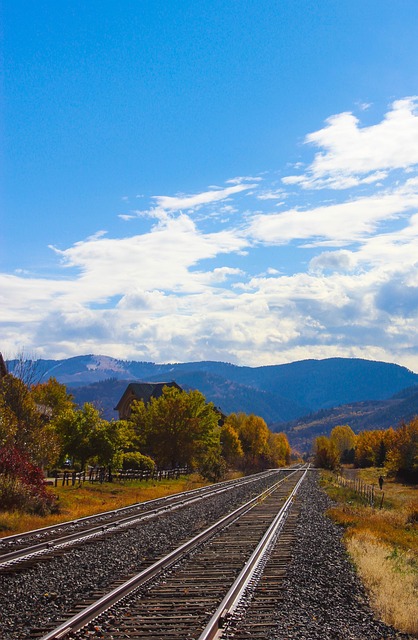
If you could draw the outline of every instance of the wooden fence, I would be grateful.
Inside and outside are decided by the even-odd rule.
[[[356,493],[365,500],[366,503],[374,507],[377,498],[380,502],[380,509],[383,505],[384,493],[382,490],[378,495],[376,494],[377,486],[364,483],[360,478],[352,479],[348,479],[340,475],[338,475],[336,479],[338,484],[341,486],[347,487]]]
[[[56,472],[54,475],[54,486],[57,487],[59,482],[63,486],[81,484],[87,481],[90,483],[99,483],[116,481],[134,480],[154,480],[177,479],[182,475],[186,475],[191,472],[187,467],[171,469],[137,470],[117,470],[113,473],[110,468],[100,467],[90,467],[88,472],[80,472],[70,471]]]

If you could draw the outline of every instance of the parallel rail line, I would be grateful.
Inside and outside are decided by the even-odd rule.
[[[41,529],[0,539],[0,573],[11,572],[62,553],[69,549],[105,536],[115,534],[127,528],[134,527],[141,522],[158,517],[161,513],[165,513],[189,506],[196,502],[253,482],[273,474],[277,474],[277,470],[270,471],[239,479],[225,482],[157,499],[88,517]],[[27,544],[27,540],[32,541],[40,538],[43,541]],[[284,469],[288,474],[292,469]],[[12,547],[11,551],[7,550]]]
[[[242,602],[254,591],[270,555],[284,526],[297,491],[308,470],[295,470],[258,496],[225,517],[125,582],[116,586],[108,593],[97,592],[96,600],[45,634],[40,630],[34,630],[33,636],[46,640],[70,639],[79,637],[77,632],[88,625],[89,637],[121,639],[126,638],[146,640],[179,640],[187,637],[202,640],[220,639],[233,622]]]

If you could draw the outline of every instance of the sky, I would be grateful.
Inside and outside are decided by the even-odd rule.
[[[20,354],[55,359],[87,354],[162,363],[210,360],[253,366],[287,363],[308,358],[355,357],[399,363],[418,373],[418,3],[414,0],[280,0],[212,0],[209,4],[186,0],[37,0],[1,0],[1,53],[0,350],[8,359]]]

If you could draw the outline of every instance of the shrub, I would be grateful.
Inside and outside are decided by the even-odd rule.
[[[149,457],[138,452],[124,452],[123,457],[122,466],[124,470],[130,469],[139,470],[147,470],[152,471],[155,467],[155,462]]]
[[[0,504],[2,510],[18,510],[35,514],[43,515],[57,510],[55,497],[47,492],[44,482],[42,470],[31,463],[21,451],[15,447],[1,447],[0,452]]]

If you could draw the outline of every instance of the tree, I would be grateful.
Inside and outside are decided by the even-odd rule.
[[[388,454],[388,470],[410,481],[415,482],[418,480],[418,417],[416,417],[407,424],[403,423],[395,432],[394,445]]]
[[[81,409],[76,410],[70,408],[60,414],[55,421],[55,428],[61,440],[62,456],[68,456],[74,461],[78,462],[83,470],[89,458],[93,458],[100,464],[110,464],[115,451],[115,447],[108,422],[102,419],[98,410],[91,403],[85,403]]]
[[[244,455],[242,465],[245,470],[255,470],[266,466],[266,457],[268,453],[268,441],[270,432],[264,420],[260,417],[253,414],[247,415],[242,412],[237,414],[230,414],[227,420],[227,424],[231,425],[237,432],[239,436]]]
[[[382,430],[373,430],[369,431],[363,431],[358,434],[357,439],[354,462],[356,467],[367,467],[376,466],[379,454],[380,444],[384,436]]]
[[[239,436],[236,430],[227,420],[222,426],[220,436],[222,452],[222,456],[228,465],[233,466],[238,465],[244,454]]]
[[[40,466],[47,466],[57,458],[59,446],[58,440],[39,409],[28,388],[21,380],[9,374],[1,379],[0,386],[0,407],[1,421],[0,432],[7,441],[9,445],[18,448],[34,464]]]
[[[341,462],[353,462],[356,442],[356,435],[348,425],[338,425],[331,430],[330,439],[334,444],[338,450]]]
[[[330,470],[334,470],[338,468],[340,456],[335,443],[325,436],[320,436],[315,439],[314,446],[315,460],[314,464],[318,467]]]
[[[173,467],[186,465],[197,468],[210,451],[220,451],[220,430],[218,426],[219,416],[212,403],[207,403],[203,395],[198,391],[186,392],[175,387],[164,387],[162,395],[158,398],[152,398],[146,406],[141,400],[132,402],[131,420],[141,445],[142,451],[154,459],[159,467]]]
[[[46,382],[34,385],[31,389],[31,395],[36,404],[47,414],[49,419],[52,420],[68,409],[73,409],[75,406],[74,400],[72,395],[68,393],[65,385],[60,383],[53,377]]]
[[[277,467],[289,465],[291,450],[287,437],[284,433],[276,433],[270,432],[268,438],[268,452],[266,458],[270,467]]]

